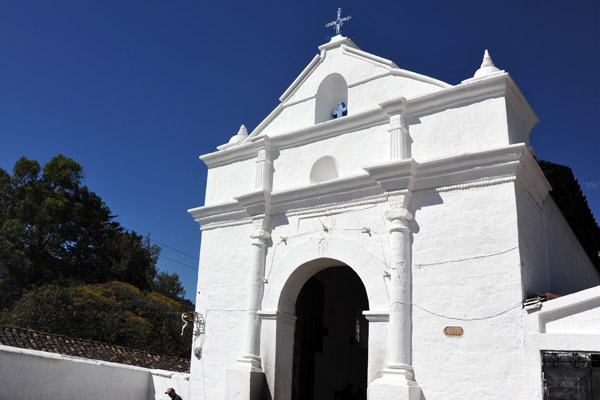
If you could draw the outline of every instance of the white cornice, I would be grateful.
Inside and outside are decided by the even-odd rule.
[[[419,164],[415,177],[414,190],[422,190],[434,187],[445,186],[486,179],[515,175],[517,171],[517,166],[523,152],[527,151],[525,145],[518,144],[488,150],[475,153],[471,153],[438,159]]]
[[[518,166],[517,175],[517,182],[520,188],[528,194],[540,211],[542,210],[543,203],[549,193],[552,189],[543,172],[539,167],[535,158],[531,152],[527,149],[523,153]]]
[[[299,146],[305,144],[334,137],[351,132],[362,130],[375,126],[389,123],[387,116],[378,109],[373,109],[362,113],[351,115],[338,119],[331,120],[299,130],[292,131],[275,136],[271,138],[275,149],[281,149]]]
[[[470,182],[461,183],[452,185],[441,186],[413,191],[413,197],[422,196],[432,193],[440,193],[453,191],[460,190],[467,190],[503,184],[513,182],[517,179],[513,176],[506,176],[498,178],[490,179],[486,179]]]
[[[472,103],[496,97],[502,97],[505,93],[508,74],[504,74],[492,79],[483,80],[469,84],[460,84],[447,89],[407,101],[406,114],[413,115],[417,116],[435,113],[449,108]],[[395,106],[394,101],[390,101],[380,106],[390,108]]]
[[[358,50],[358,47],[351,39],[339,34],[331,38],[329,42],[319,46],[318,48],[321,53],[325,53],[328,51],[338,47],[344,46],[353,48]]]
[[[319,207],[336,203],[354,201],[358,199],[382,194],[383,192],[366,173],[353,176],[334,180],[318,184],[313,184],[298,188],[273,193],[271,200],[271,209],[274,214],[282,214],[294,209],[305,209]]]
[[[258,136],[264,129],[270,123],[283,111],[284,107],[281,103],[252,131],[249,136],[246,140],[247,141],[252,138]]]
[[[229,222],[237,225],[239,221],[248,217],[244,209],[235,201],[231,201],[229,202],[189,209],[188,211],[197,223],[198,222],[203,228],[203,226],[214,223],[224,223]]]
[[[397,65],[392,61],[372,54],[359,49],[355,47],[354,48],[346,45],[342,45],[341,47],[344,54],[361,60],[385,69],[397,68]]]
[[[507,103],[511,105],[519,118],[526,126],[527,132],[530,132],[539,121],[535,113],[512,78],[508,75],[507,83],[508,87],[506,93]]]
[[[508,183],[517,181],[522,190],[526,190],[537,201],[543,201],[550,187],[530,152],[524,144],[517,144],[475,153],[418,163],[411,159],[386,163],[366,168],[367,173],[277,192],[258,191],[237,197],[234,201],[188,210],[204,230],[249,223],[251,216],[260,214],[281,215],[305,215],[329,213],[333,214],[351,208],[384,202],[390,194],[397,190],[412,189],[414,196],[421,196],[429,193],[468,189]]]
[[[301,85],[314,71],[319,64],[323,61],[324,57],[318,54],[312,60],[304,69],[296,79],[292,83],[279,99],[282,104],[289,99],[293,94]]]
[[[313,205],[302,208],[297,208],[298,202],[286,211],[272,214],[273,215],[284,215],[287,217],[293,217],[297,216],[306,217],[329,215],[334,215],[349,210],[372,206],[387,202],[389,196],[399,193],[404,195],[407,190],[400,190],[357,199],[348,201],[331,203],[326,203],[326,199],[321,198],[322,204],[314,206],[315,200],[312,201]],[[426,195],[432,193],[439,193],[460,190],[467,190],[498,185],[514,182],[517,177],[511,176],[492,179],[487,179],[476,181],[419,190],[413,192],[414,197]],[[220,222],[213,218],[209,221],[208,219],[196,219],[200,224],[203,231],[240,225],[251,224],[252,222],[251,218],[240,208],[240,219],[233,221],[229,217],[233,214],[227,214],[227,219]]]
[[[208,168],[211,168],[227,164],[252,158],[256,156],[256,149],[252,143],[245,142],[245,143],[233,148],[228,149],[224,151],[219,151],[202,155],[199,158],[205,163]]]
[[[387,192],[404,189],[411,189],[411,179],[416,173],[418,164],[412,158],[411,159],[391,161],[374,166],[365,167],[364,169],[377,183],[381,188]]]
[[[450,88],[454,86],[440,80],[410,71],[402,69],[396,67],[396,68],[390,70],[391,74],[395,76],[405,77],[411,79],[419,81],[437,86],[441,88]]]
[[[271,209],[271,198],[272,196],[270,192],[265,190],[261,190],[252,192],[235,198],[239,205],[245,210],[247,215],[252,216],[264,214],[272,214]]]

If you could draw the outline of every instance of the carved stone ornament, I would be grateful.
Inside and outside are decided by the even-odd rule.
[[[260,239],[266,241],[271,237],[269,230],[269,224],[270,222],[268,217],[264,217],[262,218],[257,218],[253,219],[253,231],[250,237],[253,239]]]
[[[262,147],[264,148],[259,148],[257,154],[257,161],[265,161],[266,159],[266,148]]]
[[[399,209],[393,209],[385,211],[385,218],[390,221],[398,220],[405,221],[406,224],[413,219],[413,215],[405,208],[401,208]]]
[[[388,203],[391,209],[407,208],[412,197],[412,191],[405,191],[404,193],[400,193],[392,194],[388,195]]]
[[[402,125],[402,118],[401,114],[395,114],[390,117],[390,129],[397,129],[401,127]]]

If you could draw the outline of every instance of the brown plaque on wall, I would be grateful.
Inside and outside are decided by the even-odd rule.
[[[458,326],[449,326],[444,329],[445,336],[462,336],[464,332],[462,327]]]

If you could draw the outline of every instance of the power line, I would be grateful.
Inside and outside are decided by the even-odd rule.
[[[436,313],[426,309],[416,304],[412,303],[408,303],[430,314],[440,317],[453,320],[466,321],[478,321],[495,318],[512,310],[523,305],[520,301],[514,305],[504,310],[491,315],[486,316],[482,317],[470,318],[452,317]],[[397,302],[397,303],[406,304],[406,303]]]
[[[197,257],[193,256],[174,248],[170,246],[150,238],[150,241],[154,242],[164,247],[168,248],[177,252],[181,254],[191,258],[195,260],[199,260]]]
[[[159,255],[159,258],[163,258],[171,261],[182,265],[195,270],[198,270],[198,267],[195,267],[181,262],[170,258],[162,255]]]

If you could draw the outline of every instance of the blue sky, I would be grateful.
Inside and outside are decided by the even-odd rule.
[[[487,47],[497,67],[509,72],[540,119],[530,138],[539,158],[571,166],[597,219],[600,215],[600,131],[597,124],[600,107],[600,1],[563,0],[455,1],[345,1],[291,2],[126,1],[0,0],[0,167],[9,170],[22,155],[45,162],[60,152],[84,165],[88,186],[105,200],[122,225],[186,253],[192,258],[165,247],[158,267],[180,275],[189,298],[194,299],[200,238],[198,226],[185,211],[203,204],[206,169],[197,156],[213,151],[235,134],[243,122],[251,132],[278,103],[278,99],[334,32],[323,25],[335,18],[338,7],[353,18],[343,26],[342,33],[352,38],[363,50],[395,61],[399,66],[455,85],[474,74]]]

